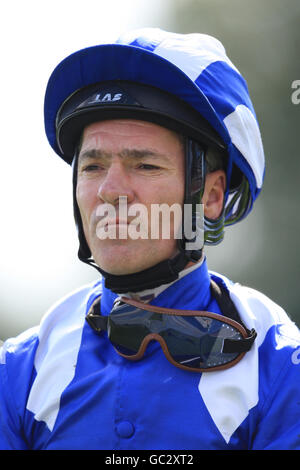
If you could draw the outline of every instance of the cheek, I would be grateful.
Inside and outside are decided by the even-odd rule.
[[[90,219],[91,214],[97,200],[97,190],[91,182],[78,181],[76,191],[76,198],[77,202],[80,212],[83,224]]]
[[[164,180],[160,181],[158,185],[154,188],[152,188],[149,192],[154,200],[153,202],[167,203],[167,204],[171,205],[175,203],[183,204],[184,200],[185,186],[185,180],[183,174],[177,174],[171,178],[167,178]]]
[[[182,175],[178,175],[178,177],[172,182],[171,182],[165,186],[165,200],[167,201],[171,201],[168,203],[177,203],[182,204],[184,203],[185,183],[184,178]]]

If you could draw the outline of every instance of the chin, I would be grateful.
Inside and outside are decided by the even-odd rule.
[[[127,275],[143,271],[145,269],[151,266],[146,266],[139,263],[127,263],[119,262],[118,264],[106,263],[102,261],[96,261],[97,265],[106,272],[113,275]]]
[[[131,243],[117,242],[115,241],[112,243],[108,243],[104,242],[101,247],[97,246],[95,250],[92,250],[93,259],[94,259],[98,266],[106,272],[113,275],[126,275],[140,272],[153,266],[173,255],[173,251],[170,247],[166,247],[164,243],[160,247],[158,243],[145,246],[145,243],[137,244],[136,240]]]
[[[113,260],[109,260],[105,257],[94,257],[95,260],[98,266],[106,272],[113,275],[127,275],[140,272],[151,267],[155,265],[161,261],[163,261],[159,259],[157,260],[150,256],[147,260],[144,256],[140,259],[136,254],[128,258],[124,256],[114,256]]]
[[[100,253],[93,253],[93,257],[98,266],[106,272],[113,275],[123,275],[130,274],[141,271],[145,268],[145,261],[144,256],[139,256],[136,250],[132,251],[123,246],[116,246],[113,248],[107,248],[102,249]]]

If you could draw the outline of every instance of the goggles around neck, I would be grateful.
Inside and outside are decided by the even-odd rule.
[[[195,372],[203,372],[227,369],[238,363],[250,349],[257,335],[254,329],[250,331],[240,322],[219,314],[203,311],[196,311],[171,309],[154,306],[132,299],[123,297],[117,299],[109,316],[103,316],[95,312],[95,308],[90,309],[86,319],[92,328],[98,332],[106,330],[110,341],[119,355],[129,360],[139,360],[143,357],[148,344],[154,340],[159,343],[167,359],[178,368]],[[97,307],[99,308],[99,299]]]

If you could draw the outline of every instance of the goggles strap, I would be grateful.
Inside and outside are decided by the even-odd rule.
[[[212,294],[216,300],[222,312],[225,316],[234,320],[242,325],[246,331],[248,335],[248,337],[238,341],[231,339],[226,339],[224,342],[223,353],[232,353],[236,352],[240,353],[249,351],[251,348],[257,335],[257,334],[253,327],[250,331],[243,322],[237,309],[230,297],[229,293],[225,286],[217,284],[216,282],[211,279],[210,284],[210,289]]]
[[[228,353],[233,353],[237,352],[239,353],[246,352],[250,350],[255,339],[257,335],[256,331],[253,329],[249,330],[242,321],[238,311],[235,305],[231,299],[228,290],[222,285],[217,284],[216,282],[211,279],[210,288],[212,294],[216,300],[222,312],[225,316],[234,320],[242,325],[246,331],[249,336],[240,340],[236,340],[226,339],[224,342],[223,351],[221,352]]]
[[[105,316],[101,315],[101,296],[94,301],[94,302],[89,309],[89,310],[86,316],[86,320],[87,322],[95,332],[100,333],[103,331],[107,331],[107,328],[108,316]]]
[[[238,340],[229,339],[229,338],[225,339],[222,351],[224,353],[242,353],[246,352],[250,350],[257,335],[256,331],[253,328],[249,333],[249,337]]]
[[[238,322],[244,327],[246,331],[249,331],[243,323],[235,305],[231,299],[228,291],[226,287],[221,284],[217,284],[212,278],[210,282],[210,287],[211,293],[217,302],[220,308],[223,315],[229,318]]]

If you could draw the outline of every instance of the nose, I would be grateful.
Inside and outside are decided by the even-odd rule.
[[[104,179],[101,182],[98,189],[98,197],[105,203],[116,205],[119,201],[119,196],[127,196],[127,202],[131,202],[134,198],[134,193],[132,187],[130,183],[130,179],[125,168],[123,167],[122,162],[113,162],[106,171]]]

